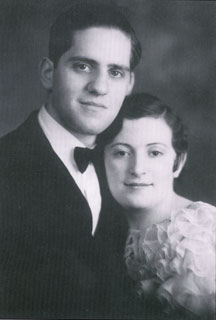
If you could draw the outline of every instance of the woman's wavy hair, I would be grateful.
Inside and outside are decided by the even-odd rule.
[[[170,128],[172,132],[172,145],[175,151],[177,156],[174,165],[173,171],[177,170],[180,162],[187,152],[188,146],[187,134],[186,134],[184,126],[181,119],[175,113],[172,108],[168,106],[158,98],[150,94],[146,93],[138,93],[130,96],[126,98],[120,111],[116,118],[110,126],[102,133],[97,137],[97,145],[101,151],[103,150],[106,145],[110,143],[121,130],[123,125],[123,119],[133,120],[145,117],[160,118],[164,120]]]

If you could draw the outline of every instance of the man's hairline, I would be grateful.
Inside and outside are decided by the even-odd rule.
[[[93,25],[85,27],[81,27],[74,30],[70,30],[71,39],[70,44],[70,45],[67,49],[67,50],[62,53],[61,56],[59,56],[57,63],[54,63],[54,68],[57,68],[59,61],[64,54],[71,49],[71,48],[73,44],[73,37],[76,32],[86,30],[93,28],[111,29],[117,30],[119,31],[126,36],[129,40],[131,45],[130,51],[130,68],[129,72],[132,73],[134,69],[131,68],[132,53],[133,47],[132,38],[130,34],[120,28],[120,27],[112,25],[101,24],[95,25]],[[51,61],[53,62],[52,59]]]

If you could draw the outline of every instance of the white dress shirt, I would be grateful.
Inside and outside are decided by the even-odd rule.
[[[101,208],[101,197],[99,184],[97,176],[93,164],[90,163],[84,173],[81,173],[77,167],[76,163],[74,159],[74,151],[75,147],[81,147],[85,148],[86,146],[67,130],[62,126],[49,114],[44,106],[43,106],[39,112],[38,117],[39,123],[44,133],[51,145],[54,151],[64,164],[75,181],[88,203],[91,210],[92,216],[92,235],[94,235],[97,225]]]

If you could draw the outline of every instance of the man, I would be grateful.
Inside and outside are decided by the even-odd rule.
[[[18,129],[0,140],[0,187],[1,197],[0,208],[1,212],[0,237],[0,317],[75,318],[97,318],[111,316],[110,309],[115,309],[112,298],[118,295],[114,283],[115,275],[122,273],[118,263],[118,244],[115,238],[116,233],[121,231],[120,218],[107,210],[106,200],[101,206],[101,196],[106,188],[101,175],[103,189],[100,186],[96,172],[102,174],[97,162],[84,165],[78,162],[80,148],[94,148],[96,136],[108,127],[119,111],[125,97],[132,91],[134,80],[133,68],[139,61],[141,50],[133,30],[128,22],[118,9],[108,5],[77,1],[69,10],[58,17],[51,29],[49,47],[49,57],[44,58],[40,66],[42,83],[47,92],[47,101],[39,112],[35,112]]]

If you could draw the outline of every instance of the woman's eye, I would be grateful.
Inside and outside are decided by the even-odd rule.
[[[149,152],[150,156],[153,157],[157,157],[163,155],[163,153],[157,150],[152,150],[154,151]]]
[[[119,151],[114,152],[114,155],[118,157],[126,157],[130,156],[130,153],[126,151],[121,150]]]

